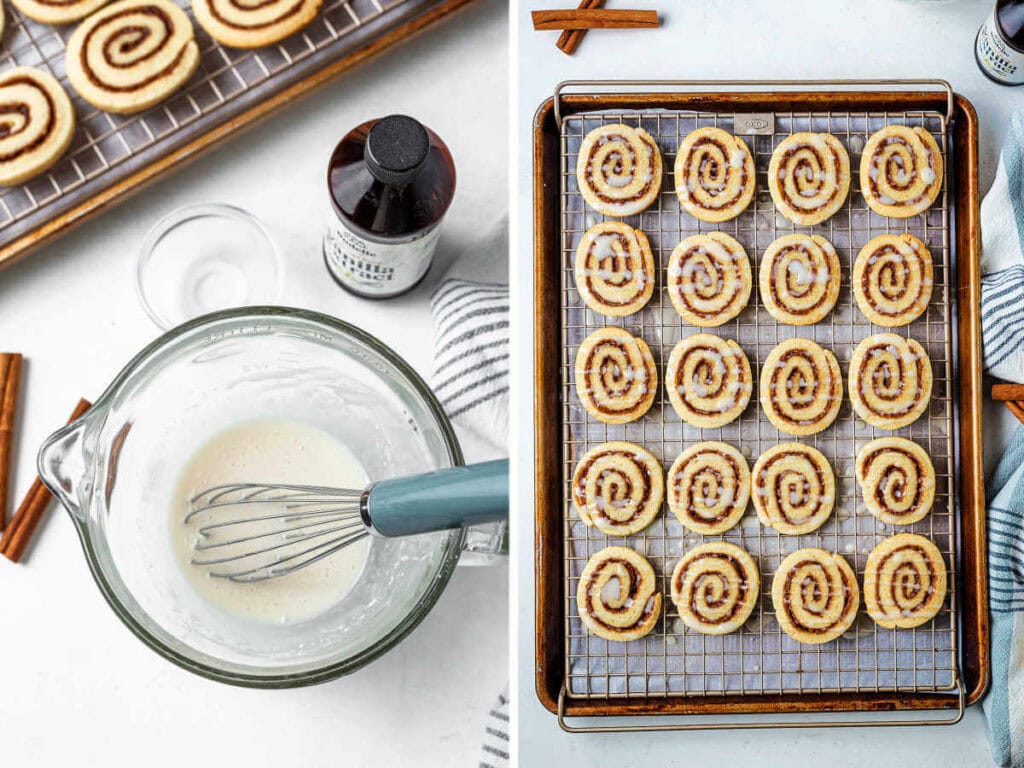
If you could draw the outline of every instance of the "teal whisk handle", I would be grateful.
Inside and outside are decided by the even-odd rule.
[[[363,502],[363,518],[378,533],[386,537],[397,537],[450,529],[507,519],[509,502],[509,461],[506,459],[434,471],[423,475],[379,481],[370,488]]]

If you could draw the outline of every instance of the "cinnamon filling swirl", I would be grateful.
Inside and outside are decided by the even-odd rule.
[[[747,407],[752,391],[752,378],[748,359],[736,342],[708,334],[696,334],[681,340],[672,351],[666,374],[666,385],[670,401],[680,418],[694,426],[706,428],[718,427],[731,422]]]
[[[653,357],[646,342],[619,328],[607,327],[594,332],[584,340],[577,354],[575,364],[575,384],[580,401],[592,416],[607,423],[623,423],[640,418],[649,410],[655,398],[658,381]]]
[[[760,282],[762,298],[769,313],[780,322],[797,325],[808,325],[820,321],[832,310],[838,297],[841,275],[838,256],[832,245],[822,237],[800,234],[782,236],[772,243],[763,256],[760,271]]]
[[[736,317],[747,304],[751,290],[751,273],[749,259],[741,244],[729,235],[716,232],[690,236],[681,241],[670,256],[667,271],[667,287],[670,298],[676,310],[684,320],[698,327],[717,327]]]
[[[808,339],[794,338],[781,343],[770,352],[763,366],[760,382],[760,400],[766,416],[777,429],[791,435],[805,436],[820,432],[832,424],[838,415],[842,402],[842,375],[834,354]]]
[[[743,455],[735,447],[719,442],[704,442],[683,451],[673,464],[668,474],[668,505],[683,526],[697,533],[711,535],[722,533],[736,525],[745,511],[750,496],[750,473]]]
[[[947,584],[946,566],[941,553],[934,543],[922,536],[906,533],[887,538],[873,550],[869,556],[864,577],[864,593],[866,609],[875,622],[886,628],[909,628],[918,626],[932,619],[939,612],[946,596]]]
[[[898,437],[877,438],[863,447],[856,457],[856,474],[867,508],[876,517],[887,524],[906,525],[922,520],[932,508],[935,494],[935,473],[929,456],[921,446],[907,439]]]
[[[867,337],[857,346],[851,359],[849,378],[850,395],[855,411],[867,423],[886,429],[896,429],[912,423],[927,409],[931,394],[932,374],[930,361],[923,347],[915,339],[906,339],[891,332]]]
[[[600,637],[614,641],[629,641],[645,636],[654,628],[661,611],[661,596],[656,590],[657,581],[654,570],[645,558],[631,549],[613,546],[603,549],[590,558],[581,575],[577,590],[577,606],[581,619],[589,630]]]
[[[931,254],[923,242],[910,234],[885,234],[874,238],[865,245],[856,259],[851,283],[855,299],[862,313],[873,323],[887,327],[903,326],[913,321],[925,312],[930,301],[934,279]]]
[[[584,303],[596,312],[609,316],[623,316],[635,313],[646,305],[654,291],[654,260],[647,237],[643,232],[618,221],[605,221],[591,227],[584,235],[577,249],[574,271],[577,289]]]
[[[859,604],[859,592],[855,572],[843,557],[817,548],[798,549],[782,562],[773,579],[772,599],[777,619],[783,631],[799,643],[816,644],[828,642],[839,637],[852,626]]]
[[[752,470],[752,499],[760,522],[784,535],[801,535],[815,530],[825,523],[834,508],[835,500],[835,478],[825,456],[815,448],[798,443],[782,443],[768,450],[759,457]]]
[[[671,597],[679,612],[681,620],[689,628],[705,634],[725,634],[736,630],[747,620],[756,605],[759,593],[760,580],[756,565],[748,553],[736,545],[725,542],[712,542],[697,547],[685,554],[674,569],[671,581]]]
[[[644,448],[625,442],[610,442],[594,447],[582,457],[574,473],[572,487],[573,501],[584,523],[597,528],[608,535],[627,536],[648,527],[658,513],[663,496],[664,485],[660,466],[654,456]]]
[[[747,208],[753,196],[755,183],[753,159],[745,142],[719,128],[705,127],[692,132],[685,137],[677,152],[674,170],[676,192],[683,208],[698,219],[711,222],[723,222],[734,218]]]

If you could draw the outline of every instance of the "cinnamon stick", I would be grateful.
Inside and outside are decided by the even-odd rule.
[[[1007,401],[1006,404],[1008,408],[1019,421],[1024,425],[1024,404],[1018,401]]]
[[[597,29],[655,28],[661,25],[656,10],[601,9],[565,9],[532,11],[534,30],[574,30]]]
[[[52,499],[52,495],[40,479],[36,478],[28,493],[20,505],[9,525],[0,544],[0,553],[16,564],[20,561],[41,519]],[[78,402],[67,423],[75,421],[91,407],[91,403],[84,399]]]
[[[586,33],[586,30],[564,30],[560,35],[556,43],[556,47],[567,55],[573,55],[578,48],[582,40]],[[601,9],[604,4],[604,0],[582,0],[578,7],[579,10]]]
[[[1008,383],[997,383],[992,386],[992,398],[997,401],[1010,401],[1017,400],[1024,401],[1024,384]]]
[[[14,427],[20,383],[23,355],[16,353],[0,353],[0,533],[6,526],[9,492],[11,459]]]

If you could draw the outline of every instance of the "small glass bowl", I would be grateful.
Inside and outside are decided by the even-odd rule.
[[[245,210],[227,204],[207,203],[181,207],[164,216],[148,232],[142,244],[137,267],[137,289],[140,302],[148,315],[161,329],[168,330],[188,320],[218,310],[258,304],[270,305],[279,303],[282,284],[282,266],[280,254],[269,233],[260,221]]]

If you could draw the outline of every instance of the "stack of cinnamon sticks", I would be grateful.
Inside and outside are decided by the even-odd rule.
[[[655,28],[661,24],[657,11],[651,10],[612,10],[604,9],[604,0],[582,0],[576,9],[532,11],[532,18],[535,30],[563,30],[555,46],[568,55],[572,55],[578,47],[587,29],[626,29]]]
[[[1024,423],[1024,384],[1002,383],[995,383],[992,388],[992,398],[996,401],[1002,401],[1011,412],[1015,415],[1017,419]]]
[[[0,353],[0,531],[4,532],[0,543],[0,554],[15,562],[20,562],[38,526],[53,497],[38,477],[13,516],[8,522],[7,515],[12,459],[12,448],[23,362],[23,355],[16,353]],[[72,414],[70,421],[77,420],[91,405],[86,401],[81,399]]]

